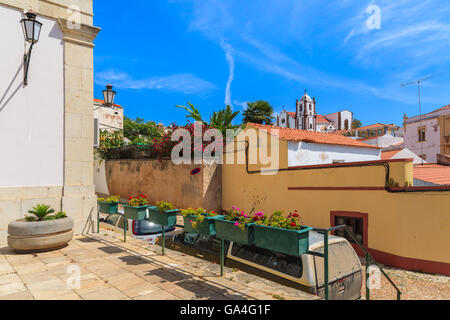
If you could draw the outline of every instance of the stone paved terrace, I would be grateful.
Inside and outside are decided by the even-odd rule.
[[[111,231],[102,230],[100,234],[93,234],[78,236],[71,241],[68,246],[57,251],[33,254],[18,254],[9,249],[5,244],[0,245],[0,300],[12,299],[63,300],[81,299],[92,300],[119,300],[123,299],[150,300],[272,300],[281,297],[294,300],[310,300],[319,298],[302,292],[241,271],[225,268],[225,277],[219,277],[220,266],[216,264],[172,250],[166,249],[166,256],[161,256],[161,246],[150,245],[143,241],[129,237],[126,244],[122,240],[122,236]],[[72,276],[67,270],[72,265],[80,266],[81,280],[80,288],[71,289],[67,284],[67,279]]]

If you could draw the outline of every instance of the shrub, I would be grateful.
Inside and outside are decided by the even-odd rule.
[[[175,210],[176,209],[174,205],[170,202],[161,201],[156,203],[156,206],[159,211],[163,213],[164,212],[171,210]]]
[[[129,200],[128,205],[134,207],[139,207],[144,206],[148,204],[148,199],[146,195],[142,194],[136,197],[129,197]]]
[[[206,216],[215,216],[218,214],[213,211],[207,213],[206,209],[200,208],[192,209],[194,208],[189,208],[187,209],[181,210],[181,213],[184,217],[195,216],[196,218],[195,222],[191,220],[192,227],[195,229],[203,222]]]
[[[67,217],[67,214],[64,212],[58,212],[58,213],[54,215],[49,215],[55,212],[55,210],[48,205],[43,204],[39,204],[27,212],[34,215],[32,216],[26,216],[25,219],[28,222],[42,221],[46,221],[62,219]]]
[[[99,203],[100,202],[109,203],[115,203],[119,202],[120,198],[120,196],[111,196],[105,199],[106,198],[98,198]]]

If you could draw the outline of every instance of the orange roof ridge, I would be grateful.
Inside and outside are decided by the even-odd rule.
[[[359,147],[377,149],[383,149],[379,147],[367,144],[351,138],[346,137],[338,133],[330,132],[322,132],[302,130],[297,129],[293,128],[288,128],[266,125],[257,124],[253,123],[248,123],[250,126],[261,129],[268,132],[269,134],[278,136],[279,139],[291,141],[300,141],[321,144],[337,145],[341,145],[353,147]],[[278,130],[278,134],[273,133],[274,130]]]

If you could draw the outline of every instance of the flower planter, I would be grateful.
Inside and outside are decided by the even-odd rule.
[[[156,224],[163,225],[161,226],[171,227],[175,225],[177,221],[177,214],[179,211],[178,209],[174,210],[169,210],[164,212],[160,212],[157,208],[158,207],[149,207],[149,215],[148,220]]]
[[[309,231],[313,229],[307,226],[300,230],[291,230],[253,224],[254,234],[254,245],[258,247],[290,255],[299,256],[308,252],[309,248]]]
[[[185,232],[211,236],[216,235],[216,233],[215,220],[224,216],[215,216],[207,217],[205,214],[205,220],[201,223],[197,225],[199,226],[195,229],[190,221],[196,222],[197,216],[190,216],[184,217],[184,228]]]
[[[73,229],[74,223],[72,218],[68,217],[67,218],[48,221],[44,221],[28,222],[23,219],[9,223],[8,228],[8,236],[7,241],[9,246],[16,251],[21,253],[46,251],[51,250],[58,249],[65,246],[73,237]]]
[[[235,225],[235,221],[231,221],[225,220],[224,215],[222,217],[215,219],[216,234],[217,238],[218,238],[238,243],[246,245],[254,245],[253,234],[253,224],[247,224],[243,230],[239,227]]]
[[[118,211],[118,202],[110,202],[112,203],[104,202],[100,202],[99,200],[99,208],[101,213],[110,214],[116,214]]]
[[[124,205],[124,216],[128,219],[139,221],[141,220],[145,220],[147,216],[147,210],[148,206],[134,207],[126,205]]]

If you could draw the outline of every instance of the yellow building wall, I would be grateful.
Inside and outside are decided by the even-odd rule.
[[[247,174],[245,164],[235,164],[225,163],[223,167],[222,203],[225,211],[235,205],[249,212],[262,211],[268,215],[277,210],[283,210],[286,214],[295,209],[300,212],[305,225],[322,228],[330,227],[330,211],[343,211],[368,213],[368,247],[386,253],[401,257],[445,263],[450,263],[450,220],[450,191],[435,192],[393,193],[382,190],[288,190],[293,187],[385,187],[385,170],[383,166],[342,168],[327,168],[292,171],[279,171],[276,175]],[[412,162],[391,162],[389,175],[403,187],[405,181],[412,182]],[[280,145],[280,163],[287,167],[287,145],[283,140]],[[248,168],[254,171],[259,166],[253,165]],[[243,148],[237,148],[236,153],[243,152]]]

